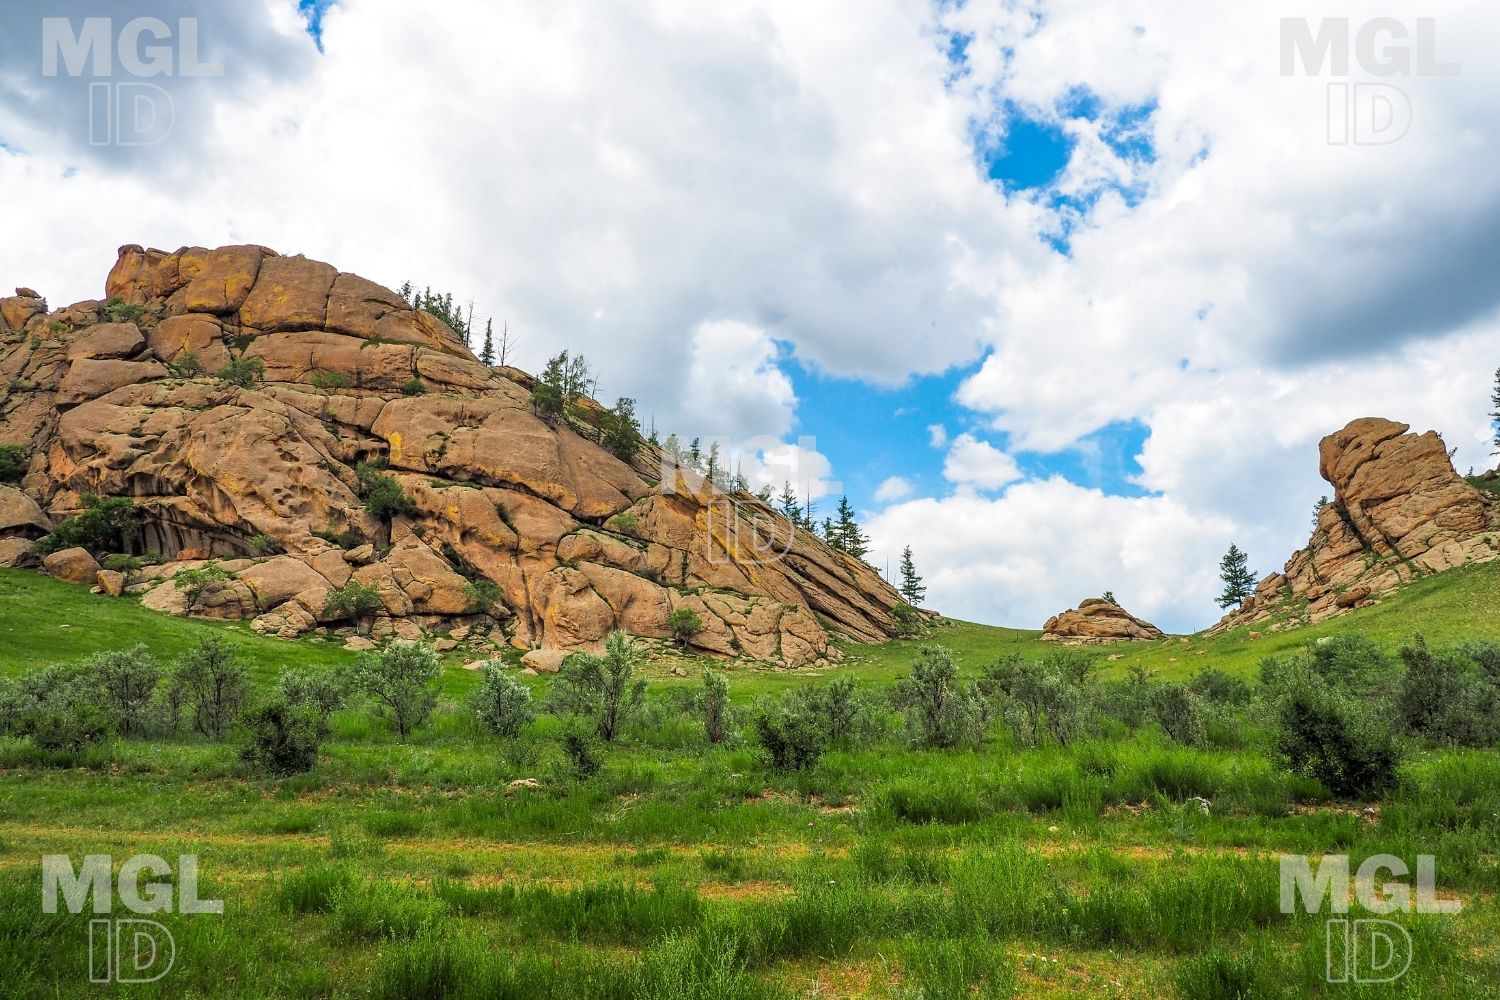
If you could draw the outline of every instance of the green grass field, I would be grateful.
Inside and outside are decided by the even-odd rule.
[[[73,753],[45,754],[26,741],[0,737],[0,994],[23,997],[96,996],[110,989],[88,984],[88,915],[43,915],[39,901],[41,854],[199,856],[200,895],[224,900],[224,915],[156,914],[175,936],[177,960],[164,980],[118,992],[157,997],[895,998],[1034,997],[1499,997],[1500,754],[1488,751],[1418,751],[1379,802],[1344,802],[1274,766],[1253,730],[1200,749],[1178,746],[1153,727],[1059,748],[1021,749],[997,731],[975,749],[915,750],[894,739],[830,753],[809,771],[777,774],[748,742],[709,747],[696,720],[659,710],[607,752],[598,777],[573,779],[558,744],[559,721],[544,715],[511,741],[483,732],[461,701],[477,680],[455,660],[446,666],[438,715],[404,744],[363,708],[340,711],[315,770],[289,779],[263,778],[238,761],[232,743],[114,738]],[[27,572],[0,571],[0,674],[11,675],[142,641],[167,660],[209,633],[228,636],[263,684],[291,665],[328,669],[353,658],[333,642],[264,639],[242,626],[172,619]],[[1327,983],[1324,917],[1279,912],[1278,854],[1435,855],[1440,894],[1464,901],[1459,916],[1391,915],[1413,939],[1411,970],[1388,986]],[[1378,605],[1304,632],[1110,648],[1114,674],[1133,664],[1172,678],[1212,665],[1253,679],[1259,659],[1324,635],[1354,631],[1393,645],[1420,631],[1436,644],[1500,636],[1500,565],[1430,577]],[[882,689],[907,672],[918,641],[847,647],[847,663],[833,671],[732,670],[728,678],[736,704],[844,672]],[[1038,633],[951,623],[924,639],[951,647],[962,670],[975,672],[1004,652],[1043,653]],[[652,703],[699,680],[648,664]],[[541,788],[506,791],[524,777]]]

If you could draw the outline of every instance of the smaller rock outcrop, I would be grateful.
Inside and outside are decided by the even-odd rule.
[[[1318,622],[1367,604],[1417,577],[1461,566],[1500,559],[1500,513],[1493,498],[1464,481],[1453,468],[1444,442],[1436,432],[1408,433],[1409,425],[1374,417],[1358,419],[1320,441],[1320,473],[1334,488],[1334,497],[1320,509],[1317,524],[1307,545],[1293,554],[1282,571],[1262,579],[1253,595],[1214,626],[1208,634],[1274,618],[1267,628],[1278,630]]]
[[[1137,640],[1158,640],[1164,638],[1164,633],[1154,625],[1133,615],[1115,603],[1099,598],[1092,598],[1081,602],[1078,608],[1065,611],[1049,619],[1044,625],[1042,639],[1070,644],[1098,644]]]

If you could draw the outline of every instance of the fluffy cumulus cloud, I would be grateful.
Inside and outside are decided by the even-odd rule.
[[[888,507],[868,523],[875,565],[894,564],[906,544],[929,587],[926,604],[954,617],[1037,628],[1051,615],[1110,589],[1131,612],[1151,618],[1166,629],[1197,629],[1214,610],[1211,599],[1216,583],[1215,562],[1230,524],[1223,518],[1199,513],[1171,499],[1111,497],[1055,478],[1017,484],[996,499],[975,494],[914,500]]]
[[[898,476],[891,476],[881,482],[874,493],[874,498],[877,502],[886,503],[902,499],[909,496],[912,492],[912,486],[905,478]]]
[[[984,490],[996,490],[1024,477],[1013,457],[968,433],[963,433],[953,440],[944,462],[944,477],[951,482]]]
[[[326,8],[319,54],[292,0],[169,0],[152,12],[171,27],[197,16],[200,60],[223,66],[222,75],[153,77],[175,104],[172,134],[144,148],[90,147],[86,79],[42,76],[40,23],[53,6],[27,0],[0,13],[0,172],[9,238],[0,242],[0,275],[64,301],[96,296],[117,245],[258,243],[319,258],[393,285],[407,278],[448,288],[511,327],[517,363],[533,369],[564,346],[594,359],[605,394],[635,396],[662,433],[721,435],[757,464],[803,456],[796,478],[824,491],[839,474],[787,442],[800,432],[790,365],[893,387],[914,375],[977,365],[928,432],[957,496],[914,499],[883,489],[885,532],[922,513],[926,568],[947,610],[1020,625],[1106,586],[1149,613],[1156,599],[1177,624],[1204,624],[1202,567],[1236,537],[1270,570],[1306,528],[1318,436],[1372,411],[1444,431],[1464,464],[1485,462],[1485,383],[1500,352],[1500,286],[1494,274],[1500,228],[1498,19],[1486,0],[1394,0],[1378,11],[1411,29],[1430,18],[1437,58],[1459,73],[1382,75],[1379,64],[1410,43],[1383,33],[1344,82],[1396,86],[1412,110],[1406,136],[1383,146],[1328,143],[1329,75],[1281,72],[1282,8],[1240,3],[1025,0],[991,5],[872,0],[858,14],[803,0],[657,1],[645,4],[344,0]],[[1058,481],[1022,482],[1010,456],[1063,451],[1121,420],[1147,428],[1136,498],[1108,497]],[[1057,174],[1022,187],[989,171],[1024,125],[1051,133],[1066,154]],[[1319,0],[1293,12],[1311,23],[1344,16],[1357,38],[1365,14]],[[1008,604],[1006,582],[1036,571],[1060,592]],[[118,13],[101,3],[71,8],[73,20]],[[1046,530],[1038,497],[1057,502],[1058,527]],[[1126,554],[1149,546],[1166,553],[1160,565]]]

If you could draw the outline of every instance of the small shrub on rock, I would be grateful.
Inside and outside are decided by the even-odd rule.
[[[28,461],[27,450],[25,446],[19,445],[0,445],[0,483],[18,483],[26,472]]]
[[[685,647],[691,639],[703,630],[703,623],[701,617],[694,610],[687,608],[678,608],[670,613],[666,623],[674,641],[680,646]]]

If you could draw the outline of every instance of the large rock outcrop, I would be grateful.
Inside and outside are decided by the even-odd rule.
[[[649,445],[627,462],[605,448],[595,424],[602,409],[585,399],[579,415],[551,424],[532,411],[530,376],[481,364],[447,325],[383,287],[320,262],[250,246],[162,251],[126,246],[107,278],[106,298],[52,311],[28,288],[0,301],[0,444],[26,445],[30,460],[19,490],[1,495],[11,550],[82,510],[86,495],[132,498],[141,519],[122,547],[162,562],[132,576],[131,591],[148,590],[147,605],[180,613],[254,617],[256,628],[289,637],[329,623],[328,592],[355,581],[379,593],[375,636],[408,635],[495,618],[518,649],[596,647],[612,628],[664,639],[671,612],[691,608],[705,626],[690,642],[700,651],[794,665],[836,655],[829,633],[875,642],[892,635],[898,594],[869,566],[826,545],[747,492],[724,493]],[[409,495],[412,512],[384,521],[365,512],[357,466],[376,463]],[[191,605],[169,577],[211,559],[232,574]],[[251,378],[216,377],[231,362]]]
[[[1409,425],[1380,418],[1360,418],[1320,442],[1320,474],[1335,488],[1332,500],[1321,508],[1309,545],[1295,552],[1282,570],[1261,580],[1254,594],[1211,629],[1209,634],[1274,618],[1273,629],[1320,621],[1367,603],[1417,577],[1468,564],[1486,562],[1500,557],[1500,514],[1492,497],[1468,484],[1454,471],[1444,442],[1436,432],[1409,433]]]
[[[1093,598],[1082,601],[1077,609],[1070,609],[1048,619],[1044,625],[1042,639],[1070,644],[1099,644],[1135,640],[1158,640],[1164,638],[1164,633],[1151,623],[1135,617],[1118,605],[1102,598]]]

